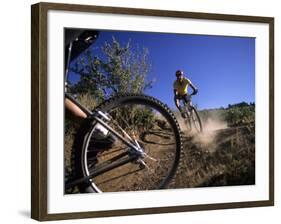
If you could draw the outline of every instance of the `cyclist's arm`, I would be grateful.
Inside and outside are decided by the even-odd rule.
[[[172,90],[174,91],[174,95],[176,96],[178,94],[177,89]]]
[[[80,118],[85,119],[87,116],[79,107],[70,100],[66,98],[65,101],[65,108],[70,111],[73,115]]]
[[[191,87],[193,91],[191,95],[196,95],[198,91],[198,90],[190,81],[190,87]]]

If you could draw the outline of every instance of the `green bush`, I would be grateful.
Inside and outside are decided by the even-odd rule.
[[[227,110],[225,118],[229,125],[230,126],[236,126],[250,123],[255,121],[255,107],[252,105],[246,105],[248,106],[242,105],[244,106],[232,106]]]
[[[153,111],[148,108],[142,107],[138,107],[131,105],[130,106],[126,106],[124,107],[118,108],[118,110],[113,111],[110,113],[113,118],[123,129],[128,130],[128,129],[136,131],[138,133],[148,130],[153,127],[153,126],[155,122],[155,115]]]
[[[144,48],[140,49],[137,47],[131,45],[130,41],[122,46],[114,37],[112,37],[112,42],[105,42],[101,48],[101,55],[99,55],[93,51],[88,51],[79,57],[75,65],[71,67],[71,71],[79,75],[80,76],[80,80],[72,86],[72,91],[76,93],[88,93],[95,97],[97,102],[101,102],[105,99],[121,93],[143,93],[147,88],[151,88],[152,82],[147,80],[147,76],[151,68],[148,58],[148,49]]]

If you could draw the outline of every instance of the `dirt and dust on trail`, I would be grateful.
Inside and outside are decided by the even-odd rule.
[[[203,133],[188,132],[183,126],[185,124],[178,119],[183,132],[183,151],[180,166],[174,180],[169,186],[169,188],[205,187],[216,186],[222,186],[245,185],[255,184],[255,128],[254,123],[235,127],[228,127],[226,123],[220,120],[208,119],[203,122]]]
[[[219,120],[209,119],[203,121],[203,133],[188,132],[181,118],[177,118],[182,132],[183,147],[181,155],[180,164],[177,168],[176,174],[172,180],[168,185],[167,188],[171,189],[201,187],[222,186],[245,185],[255,184],[255,127],[253,122],[246,125],[233,127],[228,127],[226,123]],[[126,165],[114,170],[96,180],[107,184],[105,191],[125,191],[147,189],[153,188],[159,177],[166,172],[174,154],[172,144],[174,139],[169,130],[169,129],[155,125],[155,127],[145,134],[140,142],[146,145],[147,153],[154,158],[163,158],[166,162],[155,169],[155,172],[151,173],[148,169],[145,173],[143,170],[139,172],[129,172],[131,175],[119,175],[132,169],[128,166],[136,166],[133,164]],[[149,167],[156,163],[153,160],[149,159]],[[111,156],[118,152],[116,148]],[[112,184],[105,183],[111,180]],[[103,155],[107,157],[107,152]]]
[[[209,118],[204,122],[203,127],[203,129],[204,131],[200,133],[196,133],[193,129],[191,132],[188,132],[183,122],[180,123],[180,125],[185,134],[185,136],[193,136],[193,142],[198,145],[209,146],[213,143],[215,139],[217,131],[220,130],[222,131],[223,130],[227,128],[227,123],[219,120],[209,119]],[[209,148],[209,150],[211,150],[210,147]]]
[[[236,127],[228,127],[226,123],[218,120],[208,119],[203,124],[203,133],[188,132],[183,125],[185,123],[180,123],[182,132],[183,142],[180,164],[177,168],[177,173],[167,187],[171,189],[182,188],[222,186],[245,185],[255,184],[255,146],[254,142],[255,136],[255,128],[253,124]],[[169,129],[155,125],[150,131],[145,133],[140,142],[146,145],[147,152],[152,158],[162,159],[166,162],[157,164],[152,160],[146,160],[147,164],[153,172],[145,169],[138,172],[130,172],[130,175],[126,175],[124,179],[119,178],[121,173],[128,172],[131,165],[123,166],[108,173],[106,177],[102,175],[99,179],[103,182],[107,179],[110,180],[114,179],[113,183],[108,185],[106,191],[126,191],[147,189],[154,188],[156,183],[161,176],[166,172],[173,157],[172,147],[168,147],[173,144],[173,137],[170,132]]]

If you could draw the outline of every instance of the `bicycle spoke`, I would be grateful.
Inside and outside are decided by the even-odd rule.
[[[116,139],[113,143],[110,148],[96,152],[96,150],[93,151],[87,150],[85,154],[85,166],[86,174],[91,176],[92,186],[99,191],[114,191],[143,190],[154,189],[158,187],[163,187],[168,181],[171,175],[175,171],[178,141],[176,140],[175,129],[163,114],[158,109],[145,104],[140,104],[138,100],[138,103],[130,103],[116,104],[116,106],[109,109],[102,110],[109,119],[104,126],[110,133],[115,135]],[[123,158],[119,155],[128,154]],[[130,161],[130,162],[125,163],[122,161]]]

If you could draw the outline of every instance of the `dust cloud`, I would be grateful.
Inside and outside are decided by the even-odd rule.
[[[218,130],[227,128],[227,123],[219,120],[210,119],[210,118],[208,119],[203,124],[204,129],[203,127],[204,132],[209,132]]]
[[[200,144],[203,146],[209,146],[213,144],[217,133],[217,130],[219,130],[227,128],[227,123],[222,121],[211,119],[206,119],[208,120],[203,123],[203,132],[198,134],[193,133],[194,137],[194,143]]]

